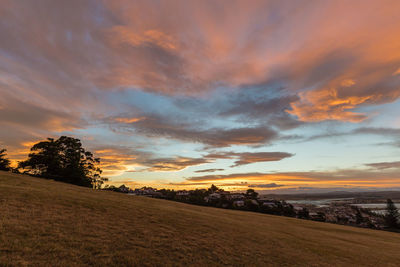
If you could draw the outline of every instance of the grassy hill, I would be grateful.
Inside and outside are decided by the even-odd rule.
[[[0,266],[17,265],[49,266],[116,265],[166,266],[187,265],[202,266],[206,265],[263,266],[267,265],[292,266],[298,265],[319,266],[323,265],[398,266],[400,259],[400,234],[370,230],[261,214],[196,206],[162,200],[131,196],[112,192],[98,191],[53,181],[0,172]]]

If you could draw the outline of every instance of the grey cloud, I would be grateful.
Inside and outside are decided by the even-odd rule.
[[[141,163],[147,166],[149,166],[150,167],[144,170],[153,172],[158,171],[178,171],[186,168],[192,166],[208,163],[210,162],[209,160],[201,158],[200,158],[175,157],[177,158],[154,158],[143,161]]]
[[[370,127],[362,127],[354,130],[352,133],[359,134],[370,134],[387,136],[400,137],[400,129],[396,128],[388,128]]]
[[[370,163],[365,165],[371,167],[381,170],[386,169],[396,168],[400,168],[400,161],[396,161],[394,162],[388,162]]]
[[[210,147],[228,147],[234,145],[240,145],[257,146],[270,143],[272,141],[277,139],[279,135],[276,131],[265,126],[253,127],[247,127],[228,129],[213,128],[203,129],[194,128],[193,123],[185,122],[180,122],[174,121],[162,116],[153,114],[151,115],[144,115],[145,119],[129,124],[119,123],[115,123],[115,126],[123,130],[132,131],[151,137],[161,137],[177,139],[181,141],[202,143]]]
[[[302,141],[312,141],[320,139],[330,138],[334,138],[347,136],[360,135],[375,135],[384,136],[397,139],[400,138],[400,129],[396,128],[371,127],[361,127],[347,132],[331,132],[319,134],[304,138],[303,139]],[[397,141],[393,143],[386,143],[389,144],[393,144],[396,146],[397,142]]]
[[[205,158],[216,159],[236,159],[235,164],[230,167],[240,166],[258,162],[262,162],[279,161],[285,158],[291,157],[295,155],[289,153],[283,152],[244,152],[240,153],[232,152],[221,152],[217,153],[210,153],[204,156]]]
[[[274,183],[271,183],[267,184],[254,184],[248,185],[248,187],[253,188],[276,188],[285,186],[286,185],[282,185]]]
[[[245,153],[236,153],[232,155],[239,156],[239,159],[235,161],[235,163],[232,167],[254,163],[258,162],[262,162],[279,161],[285,158],[291,157],[294,155],[289,153],[283,152],[256,152],[254,153],[249,152]]]

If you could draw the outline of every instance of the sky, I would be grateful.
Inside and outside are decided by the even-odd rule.
[[[71,136],[82,140],[83,146],[102,159],[103,176],[109,178],[111,184],[136,188],[146,185],[161,188],[188,189],[209,187],[212,183],[226,190],[237,191],[251,188],[262,192],[285,193],[354,190],[392,190],[400,187],[400,1],[340,1],[260,1],[256,0],[222,1],[193,0],[143,1],[114,0],[106,1],[73,0],[65,1],[44,0],[30,1],[0,0],[0,147],[6,148],[14,164],[26,158],[31,145],[48,137]]]

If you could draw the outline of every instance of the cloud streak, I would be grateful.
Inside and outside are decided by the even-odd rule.
[[[336,89],[330,89],[330,90],[309,91],[300,94],[300,100],[292,103],[291,104],[292,109],[288,111],[290,114],[295,115],[302,121],[306,121],[315,122],[327,120],[336,120],[354,122],[354,123],[364,121],[367,117],[365,114],[357,113],[351,110],[362,104],[374,99],[374,96],[365,96],[359,97],[355,96],[343,98],[340,98]]]
[[[370,163],[365,165],[367,166],[381,170],[388,169],[390,169],[395,168],[400,169],[400,161],[395,161],[397,162],[388,162]]]
[[[267,184],[252,184],[247,187],[254,188],[276,188],[283,187],[286,185],[281,185],[274,183],[271,183]]]
[[[202,164],[209,163],[210,161],[206,159],[200,158],[192,158],[179,157],[175,158],[162,158],[150,159],[142,163],[145,165],[150,167],[144,170],[152,172],[165,171],[179,171],[191,166],[201,165]]]
[[[294,155],[289,153],[283,152],[245,152],[241,153],[229,152],[223,152],[221,153],[211,153],[205,156],[206,158],[217,159],[236,159],[234,163],[231,167],[235,167],[259,162],[266,162],[277,161],[294,156]]]

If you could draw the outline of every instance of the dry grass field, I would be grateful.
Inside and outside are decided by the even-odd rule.
[[[114,192],[98,191],[53,181],[0,172],[0,266],[176,266],[306,266],[400,266],[400,234],[321,223],[254,213],[195,206],[170,201],[131,196]]]

